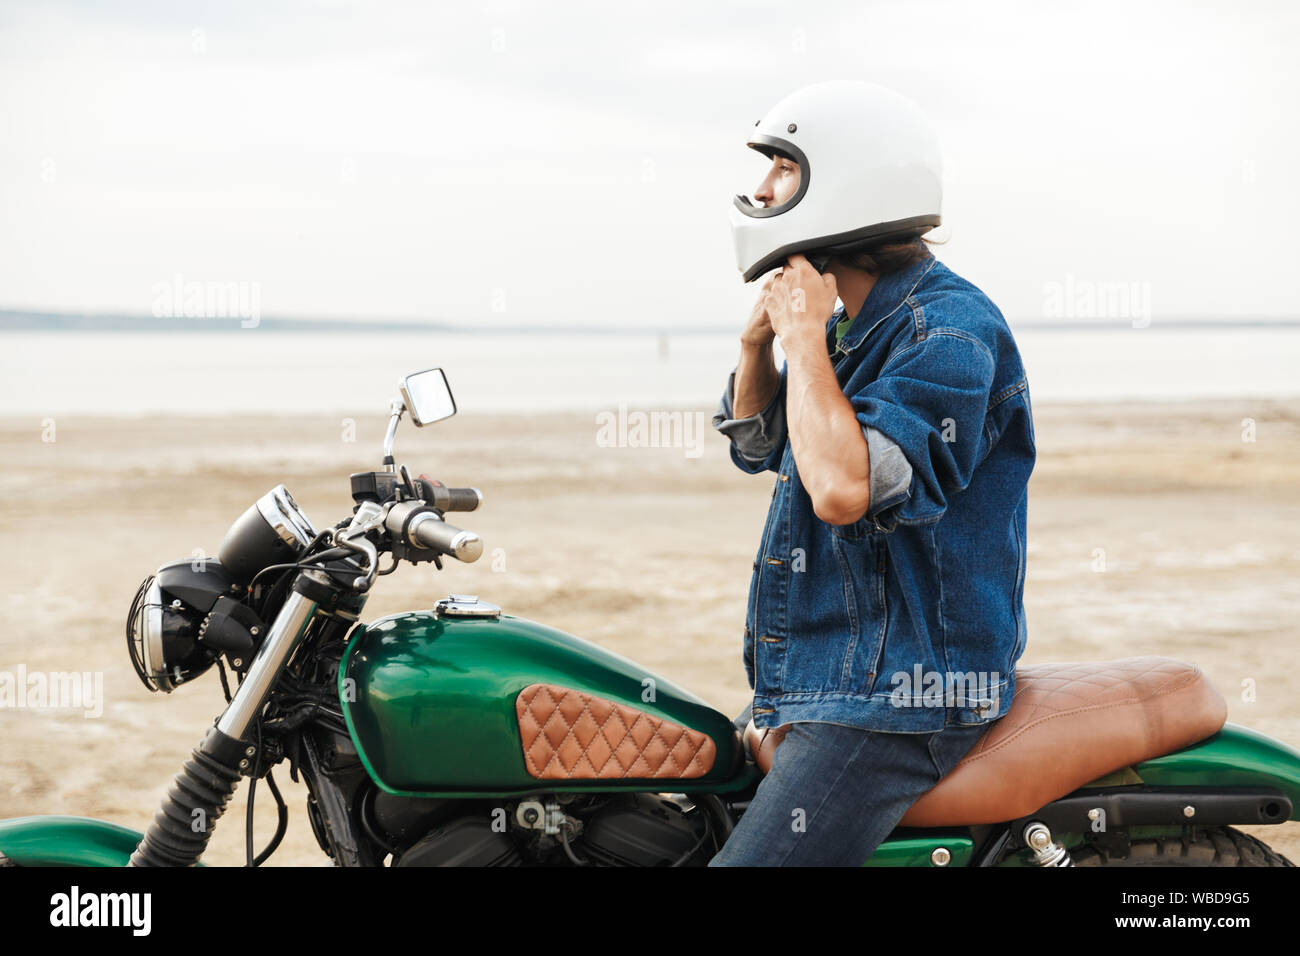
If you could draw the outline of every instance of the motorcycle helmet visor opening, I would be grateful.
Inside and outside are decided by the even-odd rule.
[[[766,218],[784,213],[798,204],[808,190],[810,172],[806,155],[799,147],[787,140],[756,132],[750,139],[747,145],[770,160],[780,157],[796,163],[799,170],[799,183],[793,194],[782,202],[765,206],[759,205],[748,195],[736,194],[733,205],[743,214],[752,218]]]

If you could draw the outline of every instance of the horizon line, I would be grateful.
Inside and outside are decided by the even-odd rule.
[[[277,315],[257,318],[254,328],[280,332],[442,332],[461,334],[485,331],[586,334],[648,334],[669,335],[732,334],[738,330],[730,325],[605,325],[555,322],[495,324],[488,320],[476,322],[452,322],[441,319],[373,319],[310,317]],[[22,309],[0,309],[0,332],[27,331],[102,331],[187,333],[239,329],[247,317],[232,316],[210,317],[188,316],[159,317],[123,312],[53,311]],[[1096,331],[1123,329],[1189,328],[1210,329],[1279,328],[1300,327],[1300,316],[1277,316],[1257,315],[1229,318],[1184,315],[1161,318],[1154,316],[1031,318],[1007,319],[1008,327],[1029,330]]]

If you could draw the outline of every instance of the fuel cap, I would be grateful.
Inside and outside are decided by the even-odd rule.
[[[434,609],[435,615],[439,617],[476,617],[499,618],[502,612],[499,606],[480,600],[476,595],[458,594],[451,594],[446,598],[438,601]]]

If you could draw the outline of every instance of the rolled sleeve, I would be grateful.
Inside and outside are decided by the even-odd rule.
[[[963,332],[937,328],[921,341],[892,356],[875,380],[849,399],[867,439],[871,458],[871,505],[868,512],[879,529],[890,532],[898,524],[917,525],[935,522],[944,515],[951,497],[966,487],[987,450],[984,423],[996,365],[992,353],[981,341]],[[911,473],[905,479],[899,456],[905,460]],[[876,487],[878,462],[882,469],[879,494]]]
[[[714,428],[730,440],[733,461],[744,470],[753,473],[766,469],[776,470],[787,438],[784,395],[787,369],[783,368],[780,374],[778,388],[765,408],[757,414],[746,418],[734,418],[733,402],[735,369],[730,373],[725,390],[712,420]]]
[[[868,445],[870,466],[869,487],[871,501],[885,503],[905,497],[913,479],[913,469],[902,450],[895,442],[873,427],[863,424],[862,431]]]

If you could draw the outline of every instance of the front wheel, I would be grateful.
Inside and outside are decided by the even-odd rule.
[[[1070,852],[1075,866],[1151,867],[1187,866],[1194,867],[1292,867],[1296,865],[1257,839],[1230,827],[1215,827],[1192,832],[1191,837],[1173,836],[1133,840],[1125,854],[1089,847]]]

